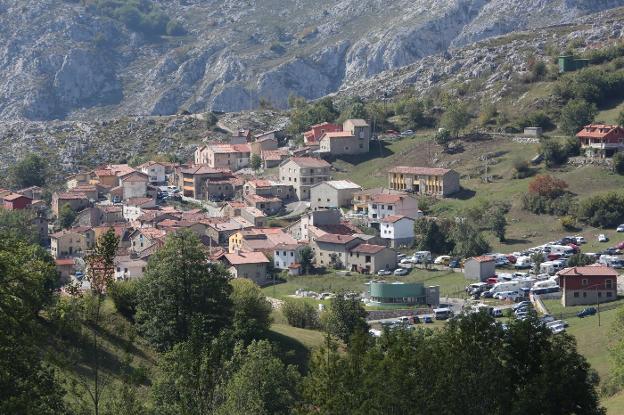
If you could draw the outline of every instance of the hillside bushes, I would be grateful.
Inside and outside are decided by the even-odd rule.
[[[548,175],[539,175],[529,183],[529,187],[528,192],[522,196],[522,208],[536,214],[550,214],[560,216],[566,215],[573,211],[575,204],[574,197],[566,191],[568,186],[566,182]]]
[[[611,227],[616,226],[624,220],[624,195],[612,192],[602,195],[597,195],[586,198],[580,202],[577,211],[577,215],[578,219],[594,227]]]
[[[158,36],[167,34],[174,36],[181,35],[185,33],[183,26],[179,21],[170,19],[163,11],[148,0],[92,0],[90,5],[97,14],[110,17],[121,22],[130,30],[142,33],[148,36]]]

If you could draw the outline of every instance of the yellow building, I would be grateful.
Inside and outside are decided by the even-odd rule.
[[[388,171],[388,180],[389,188],[394,190],[418,193],[424,195],[443,196],[447,196],[460,191],[459,173],[451,169],[420,167],[398,166]]]

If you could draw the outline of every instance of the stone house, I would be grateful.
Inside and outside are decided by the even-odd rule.
[[[460,178],[459,173],[452,169],[421,167],[398,166],[388,170],[388,181],[390,189],[426,195],[445,197],[457,193],[460,189]]]
[[[310,187],[316,184],[330,179],[330,171],[331,165],[327,162],[323,160],[310,157],[293,157],[282,162],[279,167],[279,179],[283,182],[292,185],[299,200],[309,200],[310,196]]]
[[[362,190],[360,186],[355,183],[348,180],[334,180],[332,181],[327,181],[315,184],[310,189],[310,205],[312,210],[349,207],[352,202],[354,193]]]

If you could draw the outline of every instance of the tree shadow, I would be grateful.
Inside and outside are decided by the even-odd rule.
[[[303,344],[295,339],[274,331],[269,331],[266,335],[267,339],[277,344],[283,353],[285,363],[296,365],[302,374],[306,374],[308,370],[309,364],[310,350]]]
[[[351,155],[342,155],[332,156],[328,158],[331,161],[336,160],[340,160],[353,165],[358,165],[358,164],[367,162],[374,159],[388,157],[394,154],[394,153],[391,149],[387,147],[387,143],[383,141],[377,140],[371,140],[369,152],[363,154]]]
[[[472,198],[476,195],[476,191],[471,189],[465,188],[462,187],[459,192],[455,193],[446,197],[449,199],[466,200],[468,200]]]
[[[520,239],[512,238],[507,238],[503,244],[507,246],[510,245],[525,244],[531,242],[531,240],[529,239],[524,238]]]

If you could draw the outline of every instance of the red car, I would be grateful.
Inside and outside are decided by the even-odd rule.
[[[511,264],[515,264],[517,262],[517,258],[513,255],[509,255],[506,257],[507,259]]]
[[[624,250],[624,242],[621,242],[616,245],[615,246],[616,249]]]
[[[561,256],[561,254],[553,253],[547,255],[547,259],[550,261],[553,261],[559,259]]]

